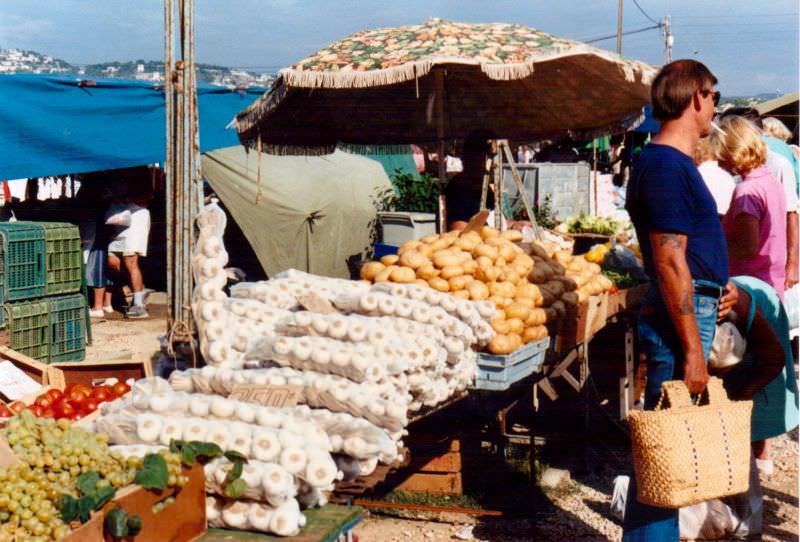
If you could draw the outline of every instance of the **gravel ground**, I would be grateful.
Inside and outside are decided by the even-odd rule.
[[[619,522],[611,517],[608,511],[614,474],[610,472],[565,483],[557,489],[544,494],[545,501],[541,511],[530,519],[516,520],[491,518],[487,519],[457,516],[450,517],[448,522],[390,518],[375,516],[368,517],[355,531],[361,541],[402,542],[439,542],[461,540],[500,542],[543,541],[620,541],[622,532]],[[764,542],[798,541],[798,434],[796,430],[772,441],[775,471],[770,478],[761,477],[764,496]],[[520,501],[525,502],[526,496],[520,494]],[[530,495],[527,502],[534,502]]]

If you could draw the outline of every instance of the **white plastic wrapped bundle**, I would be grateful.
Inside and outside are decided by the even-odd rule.
[[[369,348],[367,352],[359,351],[355,343],[339,341],[325,337],[310,336],[302,337],[290,337],[280,336],[275,338],[271,346],[272,352],[270,359],[280,365],[300,369],[305,369],[343,376],[357,382],[374,382],[386,377],[386,367],[376,359],[377,355],[373,347],[365,344],[361,346]]]
[[[231,297],[241,299],[258,301],[271,307],[283,309],[291,309],[297,306],[297,300],[288,292],[280,288],[272,281],[260,281],[258,282],[244,282],[236,284],[230,288]]]
[[[299,533],[300,529],[305,526],[306,520],[300,510],[298,501],[293,498],[274,508],[266,504],[243,500],[229,501],[213,496],[207,496],[206,501],[206,516],[210,527],[257,531],[282,536],[293,536]]]
[[[242,498],[268,503],[273,506],[277,506],[296,496],[297,488],[293,476],[281,466],[275,463],[251,460],[243,466],[241,478],[246,482],[246,488]],[[234,464],[225,458],[216,458],[204,466],[206,493],[223,496],[226,479]],[[270,478],[266,484],[264,480]]]

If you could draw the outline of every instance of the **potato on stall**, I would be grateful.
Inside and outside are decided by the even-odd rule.
[[[394,270],[398,269],[398,265],[387,265],[386,267],[375,275],[373,280],[377,283],[380,282],[389,282],[391,274]]]
[[[360,270],[360,277],[365,280],[371,281],[374,280],[375,276],[386,267],[384,264],[378,261],[372,261],[364,263]]]
[[[448,281],[440,277],[433,277],[427,281],[429,286],[434,289],[443,292],[448,292],[450,287]]]
[[[399,266],[390,273],[390,281],[397,283],[409,283],[413,282],[416,278],[415,272],[412,268],[403,266]]]
[[[499,230],[496,229],[489,226],[483,226],[480,231],[480,235],[483,240],[494,237],[498,237],[500,234]]]
[[[505,230],[499,235],[503,238],[513,242],[518,242],[522,241],[522,233],[517,230]]]
[[[386,266],[389,266],[394,264],[399,260],[399,256],[395,254],[390,254],[392,255],[387,255],[383,256],[380,260],[380,262]]]

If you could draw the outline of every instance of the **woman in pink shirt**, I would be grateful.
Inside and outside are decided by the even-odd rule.
[[[723,219],[723,225],[728,242],[730,276],[745,275],[759,278],[774,288],[782,300],[784,292],[787,241],[786,234],[786,203],[783,187],[766,166],[766,148],[756,127],[749,121],[741,117],[734,116],[723,119],[720,125],[724,134],[714,134],[715,144],[721,166],[733,174],[741,176],[742,180],[735,188],[729,209]]]

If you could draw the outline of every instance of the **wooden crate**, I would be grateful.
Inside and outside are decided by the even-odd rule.
[[[113,377],[121,381],[125,381],[131,378],[136,380],[153,376],[152,367],[150,360],[142,361],[110,361],[88,362],[67,362],[50,365],[62,373],[65,385],[77,383],[89,386],[102,380]]]
[[[43,386],[53,385],[57,387],[64,387],[63,372],[55,367],[47,365],[5,346],[0,346],[0,361],[8,360],[30,377],[38,382]]]
[[[400,481],[396,488],[402,491],[450,494],[461,494],[463,489],[461,470],[462,470],[461,445],[460,439],[451,437],[443,438],[433,435],[412,433],[409,437],[410,458],[409,465],[398,474]]]
[[[564,355],[577,345],[588,342],[596,333],[606,325],[609,303],[609,295],[605,293],[595,296],[590,296],[588,300],[576,306],[569,307],[565,318],[558,332],[555,343],[555,355]]]
[[[197,464],[188,471],[189,482],[178,491],[174,488],[168,488],[162,491],[150,491],[138,486],[133,486],[120,490],[114,499],[93,515],[91,520],[62,540],[62,542],[113,542],[112,538],[103,536],[102,525],[106,513],[115,508],[123,508],[129,515],[138,514],[143,520],[143,529],[134,539],[138,541],[179,542],[188,542],[199,539],[207,530],[204,474],[202,465]],[[175,496],[175,501],[157,513],[153,513],[153,505],[166,499],[171,496]]]

